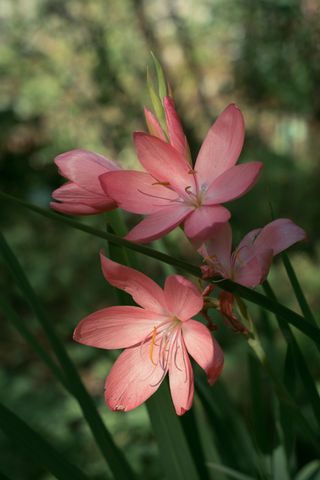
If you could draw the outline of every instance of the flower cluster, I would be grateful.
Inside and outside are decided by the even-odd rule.
[[[142,167],[141,171],[125,170],[103,156],[84,150],[73,150],[58,156],[55,161],[60,173],[70,181],[53,192],[51,207],[62,213],[80,215],[96,214],[118,208],[145,216],[126,236],[129,241],[146,243],[162,237],[179,225],[203,258],[202,270],[204,279],[215,277],[232,280],[247,287],[254,288],[266,279],[273,257],[293,244],[305,238],[304,231],[288,219],[278,219],[247,234],[232,253],[232,235],[229,210],[223,204],[242,196],[256,184],[262,165],[259,161],[236,165],[244,143],[244,119],[238,107],[232,103],[223,111],[209,130],[193,166],[187,140],[171,97],[166,95],[162,100],[164,123],[160,121],[150,110],[144,109],[149,133],[137,132],[133,136],[137,155]],[[193,374],[189,355],[205,370],[210,384],[214,383],[223,368],[223,353],[208,327],[192,317],[202,312],[206,319],[205,293],[181,275],[171,275],[166,279],[163,290],[152,280],[142,273],[114,262],[101,254],[102,271],[107,281],[112,285],[129,293],[138,306],[113,306],[94,312],[79,323],[74,333],[74,340],[95,347],[109,349],[125,349],[114,364],[106,380],[105,398],[108,406],[113,410],[128,411],[140,405],[154,393],[168,373],[171,393],[177,414],[181,415],[191,407],[194,389]],[[237,330],[244,331],[233,310],[234,295],[221,290],[216,304],[224,319]]]

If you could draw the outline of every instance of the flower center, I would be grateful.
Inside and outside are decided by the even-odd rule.
[[[179,346],[177,340],[181,327],[181,322],[176,316],[156,326],[154,326],[152,332],[148,335],[149,341],[149,356],[150,360],[154,366],[160,366],[165,375],[170,365],[171,361],[175,361],[175,360]],[[141,345],[145,344],[143,341]]]

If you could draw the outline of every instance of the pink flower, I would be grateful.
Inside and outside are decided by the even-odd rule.
[[[226,279],[230,279],[245,286],[252,288],[262,283],[267,277],[273,257],[297,242],[305,239],[305,231],[288,219],[278,219],[261,228],[256,229],[248,233],[242,240],[237,248],[231,254],[232,244],[232,232],[229,223],[222,226],[213,238],[204,243],[198,251],[204,258],[207,264],[201,268],[205,279],[213,276],[218,275]],[[224,320],[235,330],[243,333],[247,333],[246,327],[239,321],[234,313],[233,308],[235,298],[232,293],[221,291],[219,294],[219,310]]]
[[[223,368],[223,354],[218,344],[212,337],[208,329],[201,323],[192,319],[203,307],[203,296],[190,281],[179,275],[172,275],[167,278],[163,290],[154,282],[142,273],[114,262],[101,255],[101,259],[103,274],[110,284],[129,293],[139,306],[117,306],[105,308],[90,315],[80,322],[74,332],[74,339],[81,343],[99,348],[112,349],[125,348],[112,367],[105,384],[105,400],[111,410],[128,411],[140,405],[156,391],[168,372],[170,389],[177,415],[181,415],[191,407],[194,391],[193,373],[188,353],[206,371],[209,383],[213,384]]]
[[[130,171],[109,172],[101,176],[100,181],[106,193],[117,202],[120,207],[130,212],[146,215],[146,218],[130,231],[126,238],[132,241],[144,243],[160,238],[182,223],[186,234],[194,243],[199,245],[206,239],[210,237],[217,227],[229,220],[230,212],[219,204],[241,197],[255,184],[262,164],[257,161],[235,166],[242,148],[244,139],[244,124],[242,115],[238,107],[232,104],[225,109],[210,129],[199,152],[194,169],[188,161],[186,141],[172,103],[167,99],[165,104],[170,143],[166,142],[153,119],[153,130],[156,136],[138,132],[134,134],[135,145],[140,162],[146,172]]]
[[[230,279],[242,285],[253,288],[263,282],[267,276],[272,262],[272,258],[295,243],[306,238],[305,231],[288,219],[278,219],[266,225],[265,227],[256,229],[248,233],[242,240],[237,248],[231,254],[232,244],[232,232],[229,223],[222,225],[213,238],[207,241],[200,247],[198,251],[204,258],[207,264],[204,268],[204,273],[207,278],[214,275],[219,275],[226,279]]]
[[[102,188],[99,180],[99,176],[106,172],[119,170],[119,167],[109,160],[101,155],[85,150],[76,149],[62,154],[55,158],[55,162],[58,167],[60,174],[70,180],[61,187],[55,190],[52,195],[57,202],[51,202],[50,205],[53,209],[66,214],[81,215],[87,215],[96,214],[116,208],[116,202],[107,195]]]

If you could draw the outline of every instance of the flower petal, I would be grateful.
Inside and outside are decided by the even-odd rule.
[[[191,408],[194,394],[194,387],[193,372],[189,357],[182,337],[181,332],[179,332],[176,342],[176,350],[173,354],[173,358],[170,364],[169,373],[169,382],[171,394],[174,405],[177,415],[182,415]]]
[[[190,319],[192,316],[197,314],[203,308],[203,298],[201,293],[195,285],[186,278],[179,275],[171,275],[165,280],[164,293],[165,300],[169,312],[170,312],[182,321]]]
[[[115,287],[123,290],[130,294],[137,304],[151,312],[156,312],[162,314],[166,314],[165,299],[163,290],[151,279],[142,273],[134,269],[115,262],[109,259],[100,252],[100,257],[103,274],[108,282]]]
[[[55,158],[55,162],[59,169],[60,174],[65,177],[91,192],[104,194],[98,178],[102,174],[108,171],[117,170],[120,168],[111,161],[101,155],[88,151],[79,149],[75,149],[60,155]]]
[[[224,358],[223,353],[217,341],[212,336],[212,335],[206,326],[199,322],[192,319],[182,324],[182,331],[185,345],[188,352],[206,373],[208,378],[208,382],[212,385],[216,381],[222,370],[224,362]]]
[[[71,215],[91,215],[101,213],[101,211],[97,209],[87,205],[81,204],[82,203],[77,204],[69,203],[71,204],[66,203],[50,202],[50,207],[55,210],[61,213]]]
[[[232,232],[231,227],[229,223],[225,223],[218,228],[213,236],[208,239],[197,251],[203,256],[205,261],[215,270],[217,274],[221,274],[224,278],[229,278],[231,274],[231,260],[232,238]]]
[[[120,207],[129,212],[143,214],[150,214],[169,204],[177,198],[177,193],[157,183],[153,177],[147,173],[128,170],[126,171],[119,171],[109,172],[100,176],[100,181],[103,189],[107,195],[115,200]]]
[[[194,191],[195,187],[193,172],[190,165],[178,151],[169,144],[153,136],[137,131],[134,135],[134,140],[139,160],[145,169],[159,182],[167,183],[177,192],[182,196],[186,196],[185,188],[189,187],[189,190]]]
[[[147,243],[160,238],[164,236],[171,231],[185,219],[192,210],[191,208],[183,205],[171,205],[173,206],[168,206],[156,212],[151,214],[144,219],[129,232],[125,238],[128,240],[139,243]]]
[[[240,154],[244,140],[244,121],[240,110],[235,104],[230,104],[219,116],[208,132],[202,145],[196,161],[195,167],[200,185],[211,183],[212,181],[236,163]]]
[[[284,218],[282,219],[278,219],[266,225],[259,233],[254,243],[255,252],[258,253],[267,249],[272,249],[274,256],[293,245],[293,244],[306,238],[306,234],[303,229],[296,225],[289,219]]]
[[[197,248],[210,237],[214,235],[221,225],[227,222],[232,214],[224,207],[219,205],[197,207],[186,219],[184,223],[184,231],[187,236],[195,247]]]
[[[262,283],[269,270],[272,259],[272,250],[267,250],[264,255],[258,255],[250,257],[248,256],[243,259],[241,257],[236,259],[233,277],[234,281],[240,284],[248,287],[253,288]]]
[[[80,203],[81,204],[87,205],[98,211],[106,211],[112,209],[116,207],[116,203],[109,197],[104,193],[94,193],[87,190],[83,188],[72,182],[68,182],[63,185],[57,189],[53,191],[52,196],[56,200],[65,203],[69,204],[70,203],[76,205]]]
[[[189,148],[186,137],[183,130],[180,120],[175,109],[174,103],[171,97],[166,96],[164,99],[164,106],[169,137],[170,139],[170,144],[189,162],[190,157],[190,153]]]
[[[116,411],[129,411],[139,406],[151,396],[159,387],[165,375],[159,364],[155,365],[151,359],[149,342],[141,346],[129,348],[122,352],[114,364],[106,380],[105,387],[105,400],[110,409]],[[154,349],[158,348],[155,344]]]
[[[249,162],[244,164],[233,166],[224,172],[211,183],[206,193],[204,202],[206,205],[219,204],[238,198],[242,196],[253,187],[257,180],[263,163],[257,162]]]
[[[77,326],[74,332],[73,339],[78,342],[87,345],[99,348],[109,349],[130,347],[144,341],[148,335],[152,335],[153,328],[163,321],[167,318],[155,313],[133,306],[115,306],[99,310],[82,319]]]
[[[148,129],[150,134],[166,142],[166,138],[158,121],[151,111],[145,107],[144,110],[145,118]]]

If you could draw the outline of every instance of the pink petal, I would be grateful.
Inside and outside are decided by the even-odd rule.
[[[160,238],[164,236],[171,231],[185,219],[192,209],[183,205],[172,205],[151,214],[144,219],[129,232],[125,238],[128,240],[139,243],[147,243]]]
[[[249,251],[251,252],[255,242],[256,238],[261,231],[263,229],[259,228],[258,228],[251,231],[244,236],[237,248],[238,251],[243,250],[244,252]]]
[[[50,207],[55,210],[61,213],[71,215],[91,215],[101,213],[100,210],[98,210],[94,208],[87,205],[81,204],[71,204],[54,202],[50,202]]]
[[[289,219],[278,219],[268,224],[261,230],[254,243],[254,248],[257,253],[267,249],[272,249],[274,256],[278,254],[292,245],[297,242],[305,239],[306,237],[305,231],[295,224]]]
[[[107,195],[115,200],[122,209],[133,213],[148,214],[152,213],[169,204],[178,197],[177,193],[157,183],[153,177],[147,173],[134,171],[118,171],[106,173],[99,177],[103,189]]]
[[[106,380],[105,389],[105,400],[110,409],[116,411],[129,411],[139,406],[151,396],[159,387],[165,375],[159,364],[154,365],[151,359],[150,347],[150,343],[146,343],[141,346],[126,349],[118,358],[114,364]],[[157,349],[156,344],[153,348]]]
[[[129,347],[141,342],[147,337],[152,335],[153,329],[156,326],[167,318],[155,313],[133,306],[115,306],[99,310],[86,317],[80,321],[74,332],[73,339],[78,342],[90,346],[107,349],[122,348]]]
[[[208,239],[198,250],[210,266],[212,265],[217,274],[218,273],[226,277],[230,277],[231,273],[231,259],[232,237],[232,232],[231,227],[229,223],[225,223],[218,228],[213,236]]]
[[[194,176],[189,164],[177,150],[167,143],[153,136],[139,132],[138,131],[134,136],[135,145],[140,162],[143,166],[157,181],[167,183],[176,191],[180,193],[180,195],[185,196],[187,187],[193,191],[195,190]]]
[[[158,121],[151,111],[149,110],[145,107],[144,110],[145,117],[147,126],[150,134],[166,142],[166,138]]]
[[[224,172],[217,178],[210,185],[205,196],[205,204],[217,204],[226,202],[238,198],[242,196],[253,187],[257,180],[262,166],[261,162],[250,162],[243,164],[234,166]]]
[[[165,298],[163,290],[151,279],[142,273],[134,269],[115,262],[107,258],[100,252],[100,257],[103,274],[108,282],[115,287],[123,290],[130,294],[137,304],[151,312],[166,313]]]
[[[269,270],[272,259],[272,252],[270,249],[267,256],[263,256],[265,260],[262,265],[262,263],[259,256],[248,257],[244,260],[240,259],[242,258],[237,259],[234,271],[233,278],[234,281],[240,284],[248,287],[253,288],[260,284],[263,280],[266,273],[266,268]],[[265,262],[268,262],[268,267],[267,265]]]
[[[227,209],[218,205],[213,205],[211,206],[204,206],[196,208],[186,219],[184,223],[184,232],[196,248],[197,248],[210,237],[214,235],[221,226],[221,224],[226,223],[229,219],[231,215]]]
[[[212,385],[220,374],[222,370],[224,361],[223,353],[219,345],[213,337],[206,326],[199,322],[192,319],[183,323],[182,329],[184,341],[188,352],[206,373],[208,378],[208,382]]]
[[[103,192],[98,177],[105,172],[119,169],[119,167],[109,160],[101,155],[85,150],[76,149],[62,154],[55,158],[55,162],[59,169],[60,174],[70,180],[82,187],[91,192],[103,194]]]
[[[164,99],[164,106],[168,131],[169,136],[171,145],[189,162],[190,160],[190,153],[189,148],[186,137],[183,130],[180,120],[175,109],[173,99],[167,96]]]
[[[52,197],[60,202],[76,204],[82,204],[87,205],[98,211],[106,211],[115,208],[116,206],[115,202],[109,197],[104,193],[93,193],[83,188],[72,182],[67,182],[52,193]]]
[[[179,275],[171,275],[165,280],[164,293],[165,299],[168,311],[178,318],[183,321],[190,319],[192,316],[197,314],[203,308],[203,299],[201,293],[195,285],[185,278]]]
[[[236,163],[240,154],[244,140],[244,122],[243,117],[238,107],[231,103],[219,116],[210,129],[203,143],[197,158],[195,168],[199,180],[200,186],[204,184],[210,184],[216,178]]]
[[[174,405],[177,415],[182,415],[191,408],[194,394],[194,386],[193,373],[189,357],[187,353],[181,333],[179,332],[176,342],[176,350],[171,361],[169,371],[169,382],[171,394]]]

